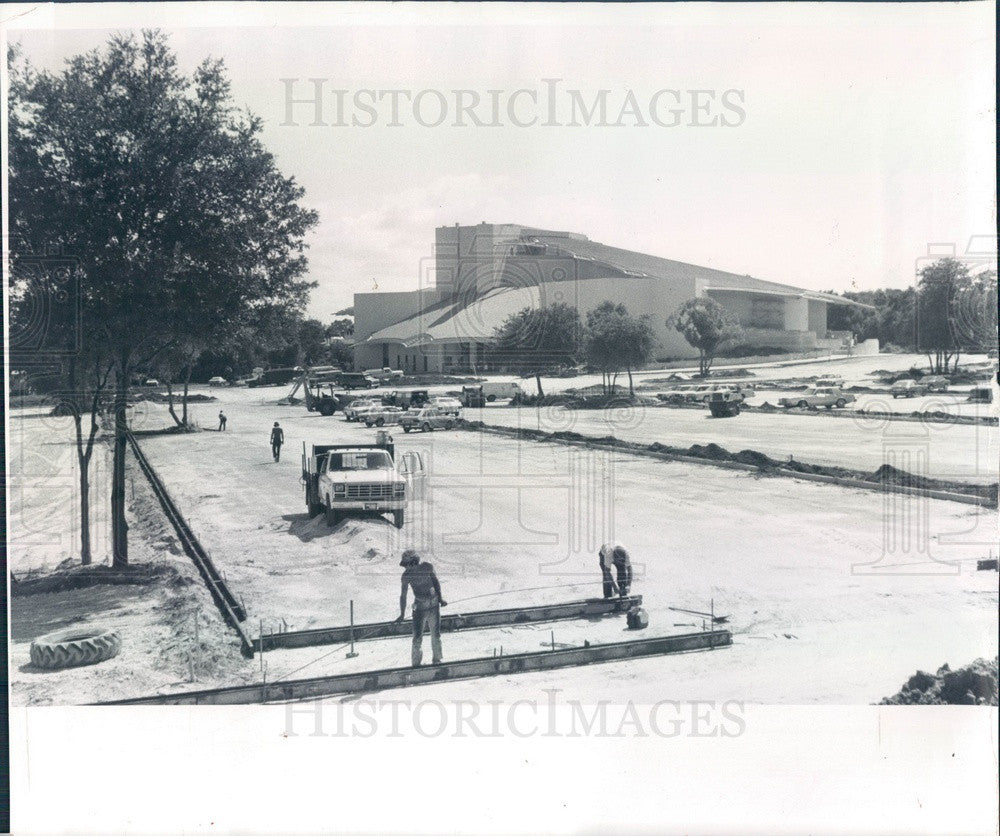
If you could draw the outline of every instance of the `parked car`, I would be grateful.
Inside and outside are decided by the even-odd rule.
[[[927,386],[921,381],[917,381],[909,379],[898,381],[892,385],[890,392],[893,398],[902,397],[906,398],[925,395],[928,390]]]
[[[150,378],[145,380],[143,385],[149,387],[155,387],[161,385],[158,379]]]
[[[335,385],[349,390],[354,389],[378,388],[379,384],[377,380],[363,373],[342,372],[337,374],[334,381]]]
[[[404,372],[401,370],[394,370],[389,367],[381,367],[383,368],[365,370],[363,374],[384,383],[395,381],[404,377]]]
[[[412,430],[419,429],[424,432],[439,428],[450,429],[455,426],[456,418],[454,414],[435,407],[426,407],[419,410],[411,410],[400,417],[399,422],[406,434]]]
[[[229,385],[227,381],[224,377],[218,376],[214,376],[209,379],[208,385],[213,387],[216,386],[224,386]]]
[[[984,403],[989,404],[993,402],[993,391],[991,387],[987,386],[976,386],[970,390],[967,400],[974,403]]]
[[[386,403],[406,409],[423,407],[431,398],[427,389],[414,389],[412,390],[395,390],[388,394],[384,399]]]
[[[810,387],[798,395],[779,399],[779,405],[786,408],[795,407],[803,408],[823,406],[828,409],[835,407],[842,408],[856,400],[855,396],[840,389],[830,388]]]
[[[951,382],[945,377],[941,375],[934,375],[932,376],[927,376],[921,379],[921,383],[924,384],[929,392],[947,392]]]
[[[710,411],[712,416],[717,418],[724,417],[731,417],[739,415],[744,397],[742,393],[731,390],[720,389],[712,393],[708,405]]]
[[[479,408],[485,406],[485,397],[481,386],[463,386],[462,390],[461,399],[463,406],[473,408]]]
[[[685,399],[687,402],[700,403],[707,403],[715,387],[711,384],[702,384],[692,388],[685,393]]]
[[[462,407],[462,403],[459,399],[448,396],[434,396],[428,401],[427,406],[439,409],[456,417],[460,415]]]
[[[510,382],[484,381],[481,385],[483,394],[486,401],[493,402],[498,399],[507,399],[516,397],[525,393],[517,382]]]
[[[399,424],[404,412],[401,408],[394,406],[381,406],[381,405],[365,411],[360,415],[359,420],[364,422],[366,426],[370,428],[374,426],[379,427],[390,424]]]
[[[357,398],[346,405],[343,410],[345,418],[348,422],[357,421],[362,414],[372,409],[383,406],[381,399],[365,398]]]

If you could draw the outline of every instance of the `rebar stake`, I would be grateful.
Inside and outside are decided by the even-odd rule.
[[[358,655],[354,649],[354,603],[352,598],[350,604],[350,629],[349,633],[350,639],[350,649],[345,658],[354,658]]]

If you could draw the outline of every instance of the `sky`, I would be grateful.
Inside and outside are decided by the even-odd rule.
[[[225,59],[235,102],[264,118],[263,140],[282,168],[305,188],[304,204],[318,211],[321,221],[309,237],[310,314],[327,322],[359,292],[415,289],[431,258],[435,227],[454,224],[511,223],[578,232],[602,243],[817,290],[845,290],[908,286],[929,251],[965,253],[973,236],[996,236],[994,6],[975,4],[678,4],[605,7],[413,4],[328,6],[230,6],[94,7],[86,17],[64,8],[24,14],[7,34],[36,65],[58,70],[67,57],[101,45],[111,32],[156,25],[167,31],[186,72],[208,56]],[[315,125],[313,104],[294,105],[287,125],[286,82],[290,78],[295,98],[312,96],[312,79],[322,79],[324,125]],[[395,121],[389,94],[376,101],[374,116],[353,101],[365,90],[401,92]],[[582,116],[604,89],[608,106],[605,126]],[[479,105],[456,118],[456,89],[479,95]],[[344,90],[343,125],[336,125],[336,90]],[[447,118],[435,126],[443,102]]]

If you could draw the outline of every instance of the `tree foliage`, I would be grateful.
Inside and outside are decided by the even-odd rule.
[[[577,310],[563,302],[538,309],[527,307],[510,316],[495,330],[490,353],[494,361],[535,375],[539,395],[543,395],[540,377],[544,370],[565,364],[575,364],[582,344],[582,328]]]
[[[702,296],[688,300],[667,320],[667,327],[673,327],[684,336],[687,342],[699,351],[699,372],[701,376],[707,375],[715,356],[719,349],[728,345],[736,345],[744,336],[737,318],[731,315],[714,299]]]
[[[587,313],[586,340],[586,351],[588,362],[602,371],[605,394],[614,394],[617,374],[624,368],[628,372],[630,396],[634,394],[632,371],[650,362],[656,343],[655,336],[648,316],[630,316],[624,305],[606,301]]]
[[[220,340],[252,323],[261,309],[302,309],[310,286],[305,280],[304,236],[317,219],[315,213],[298,206],[304,191],[293,180],[281,174],[260,139],[262,120],[233,106],[222,62],[206,60],[190,75],[182,74],[164,34],[149,30],[140,36],[114,35],[104,48],[70,58],[61,73],[38,71],[11,53],[9,107],[9,212],[12,241],[22,242],[27,253],[57,248],[77,259],[82,330],[91,346],[100,343],[115,361],[116,397],[115,460],[112,499],[114,563],[128,562],[124,503],[125,407],[130,373],[188,339]],[[21,253],[11,253],[15,265]]]

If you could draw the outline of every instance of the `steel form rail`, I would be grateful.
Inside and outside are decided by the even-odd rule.
[[[207,552],[202,546],[170,496],[161,480],[139,447],[133,434],[128,431],[127,436],[139,466],[148,480],[168,519],[172,525],[185,552],[196,566],[225,621],[237,632],[241,646],[241,652],[244,656],[252,658],[254,654],[254,645],[241,623],[246,619],[246,613],[242,604],[235,598]]]
[[[465,660],[428,666],[383,669],[322,677],[238,686],[103,702],[98,705],[226,705],[297,701],[335,695],[369,692],[448,681],[556,669],[730,646],[733,636],[726,629],[701,632],[571,648]]]
[[[445,615],[441,617],[441,632],[448,632],[513,624],[526,624],[580,618],[592,618],[612,614],[621,614],[642,603],[642,595],[621,598],[597,598],[552,604]],[[252,642],[255,652],[341,643],[410,635],[412,631],[412,620],[360,624],[263,634]]]

